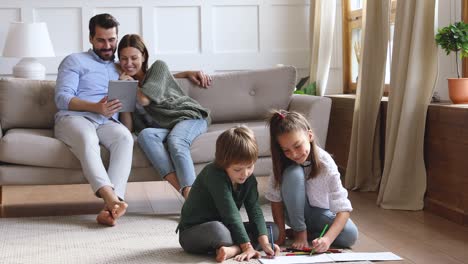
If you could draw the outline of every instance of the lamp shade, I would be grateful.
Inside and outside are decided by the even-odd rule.
[[[46,23],[42,22],[34,23],[11,22],[3,51],[3,57],[31,58],[36,57],[53,57],[55,56]]]

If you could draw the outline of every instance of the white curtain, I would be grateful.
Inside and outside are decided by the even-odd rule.
[[[394,35],[394,44],[391,71],[390,90],[386,129],[386,145],[384,169],[377,202],[381,207],[388,209],[418,210],[422,209],[424,204],[423,200],[426,189],[426,174],[423,151],[425,126],[427,109],[437,80],[438,65],[437,48],[434,38],[437,26],[437,0],[404,0],[397,3],[396,20]]]
[[[310,67],[310,75],[309,82],[316,82],[317,91],[317,95],[324,96],[328,78],[331,58],[333,45],[333,39],[335,22],[336,4],[336,0],[311,0],[310,7],[310,48],[311,52]]]
[[[362,53],[357,89],[353,120],[351,140],[345,179],[345,187],[349,189],[364,191],[377,191],[379,186],[381,175],[380,142],[380,123],[379,118],[380,104],[385,83],[385,70],[389,36],[390,0],[377,1],[371,0],[366,2],[363,12],[363,30],[361,33]]]

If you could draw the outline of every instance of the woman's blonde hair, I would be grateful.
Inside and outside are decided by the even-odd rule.
[[[215,163],[218,167],[225,169],[234,164],[250,164],[255,163],[258,158],[258,146],[253,131],[244,125],[240,125],[229,129],[223,132],[218,138],[216,142]]]
[[[278,142],[278,137],[286,133],[298,131],[303,131],[305,132],[312,131],[311,127],[307,120],[300,113],[294,112],[289,112],[285,110],[273,110],[270,114],[267,120],[270,132],[270,144],[273,167],[273,173],[275,178],[276,186],[277,188],[282,182],[282,176],[285,169],[295,162],[286,157]],[[307,178],[309,179],[315,177],[320,169],[320,164],[318,159],[317,148],[315,138],[310,142],[311,148],[309,156],[306,160],[310,161],[311,171]]]

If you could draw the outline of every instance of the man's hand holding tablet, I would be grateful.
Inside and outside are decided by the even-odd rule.
[[[122,103],[122,109],[118,112],[133,112],[135,108],[136,102],[136,97],[138,81],[134,80],[119,80],[117,81],[109,81],[108,92],[108,101],[112,100],[117,99]]]

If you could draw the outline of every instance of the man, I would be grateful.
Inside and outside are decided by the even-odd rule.
[[[55,102],[59,110],[55,118],[55,136],[69,146],[71,150],[80,161],[84,175],[90,184],[95,194],[104,200],[104,209],[97,215],[97,223],[112,226],[116,224],[116,220],[124,214],[128,206],[124,201],[126,186],[131,167],[134,140],[129,130],[118,121],[118,113],[122,105],[118,100],[107,101],[108,80],[119,80],[119,74],[114,63],[114,55],[116,48],[119,22],[109,14],[100,14],[91,18],[89,22],[89,40],[93,48],[86,52],[72,54],[66,57],[59,66],[55,93]],[[100,143],[110,151],[110,160],[107,172],[100,157],[100,147]]]

